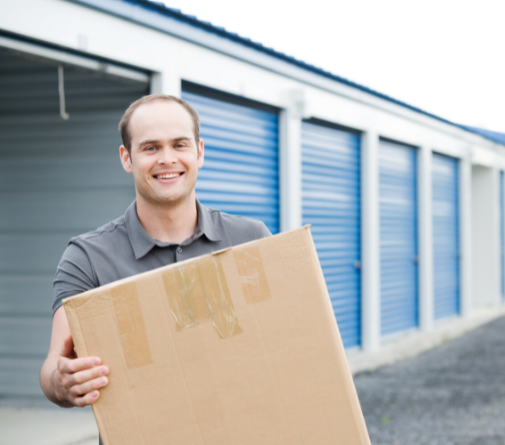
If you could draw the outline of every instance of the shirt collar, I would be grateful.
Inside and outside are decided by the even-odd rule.
[[[198,215],[197,227],[195,231],[195,237],[200,232],[206,236],[210,241],[217,242],[222,241],[221,237],[218,233],[215,226],[210,213],[210,210],[199,202],[198,198],[196,204]]]
[[[134,252],[135,258],[138,260],[144,256],[156,245],[160,247],[167,247],[171,245],[175,245],[175,243],[157,241],[150,236],[139,221],[136,210],[136,200],[128,208],[125,214],[126,225],[128,236]],[[182,243],[182,245],[188,245],[204,235],[212,242],[217,242],[222,240],[218,234],[211,217],[209,209],[196,200],[197,214],[197,226],[193,235]]]

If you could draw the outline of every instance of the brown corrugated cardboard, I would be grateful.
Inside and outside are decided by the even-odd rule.
[[[309,228],[303,228],[155,270],[101,287],[64,301],[66,311],[78,356],[99,356],[110,369],[109,383],[93,407],[104,445],[211,444],[219,445],[258,444],[314,445],[327,444],[355,445],[370,444],[365,424]]]

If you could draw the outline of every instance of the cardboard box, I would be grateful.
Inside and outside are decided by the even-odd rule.
[[[158,269],[107,285],[65,300],[64,304],[78,356],[99,356],[110,369],[109,383],[93,407],[104,445],[155,444],[277,445],[370,444],[364,420],[311,235],[307,227]]]

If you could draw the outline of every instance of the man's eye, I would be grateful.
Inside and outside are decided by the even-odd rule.
[[[151,151],[151,152],[156,150],[156,147],[152,146],[147,147],[145,150],[147,151]]]

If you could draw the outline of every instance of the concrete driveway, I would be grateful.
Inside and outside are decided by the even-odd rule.
[[[450,342],[446,343],[419,356],[371,371],[360,373],[354,377],[360,400],[373,445],[505,445],[505,316]]]
[[[91,409],[64,409],[58,408],[22,407],[15,408],[0,406],[0,445],[98,445],[98,430]]]

